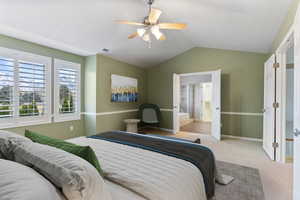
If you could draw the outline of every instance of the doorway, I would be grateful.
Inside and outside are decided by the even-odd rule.
[[[221,137],[220,132],[221,125],[220,120],[220,105],[221,71],[219,70],[217,71],[204,72],[185,74],[174,74],[174,89],[173,93],[174,95],[173,99],[174,107],[173,117],[174,129],[174,133],[181,132],[186,132],[198,134],[202,134],[214,136],[216,139],[220,140]]]

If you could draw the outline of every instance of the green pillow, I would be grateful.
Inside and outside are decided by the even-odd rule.
[[[63,140],[57,139],[42,135],[36,133],[28,130],[25,130],[25,136],[30,139],[34,142],[42,144],[47,145],[60,149],[78,156],[87,161],[97,169],[101,176],[103,176],[103,172],[101,168],[95,153],[91,147],[87,146],[81,146],[71,143],[67,142]]]

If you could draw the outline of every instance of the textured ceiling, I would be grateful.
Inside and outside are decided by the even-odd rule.
[[[156,0],[154,6],[163,11],[160,21],[165,22],[182,22],[188,24],[188,29],[181,31],[163,31],[167,37],[167,41],[153,42],[151,50],[141,39],[128,40],[127,36],[135,31],[135,27],[117,24],[113,20],[125,20],[142,21],[147,12],[145,1],[141,0],[25,0],[0,0],[0,33],[3,34],[82,55],[92,55],[101,52],[104,47],[110,49],[109,56],[122,61],[142,67],[153,66],[171,58],[195,46],[257,52],[269,52],[273,40],[288,10],[291,0],[176,0]]]

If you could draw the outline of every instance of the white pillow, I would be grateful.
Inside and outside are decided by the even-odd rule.
[[[29,143],[25,145],[18,145],[14,151],[16,161],[33,167],[47,178],[59,188],[61,188],[65,196],[70,200],[111,200],[111,196],[107,187],[104,181],[96,169],[91,164],[79,157],[59,149],[49,146],[36,143]]]
[[[0,199],[3,200],[65,200],[62,194],[46,179],[36,171],[28,167],[15,162],[10,161],[8,160],[0,159]]]
[[[27,143],[31,143],[33,142],[29,139],[25,137],[12,132],[0,130],[0,158],[2,154],[2,158],[3,157],[9,160],[14,160],[14,156],[13,152],[15,145],[11,145],[13,144],[20,145]]]

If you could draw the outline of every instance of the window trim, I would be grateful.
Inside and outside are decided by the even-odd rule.
[[[8,48],[0,47],[0,56],[15,60],[14,61],[15,63],[14,75],[15,77],[14,82],[13,99],[14,103],[13,110],[14,110],[12,118],[0,119],[0,128],[10,128],[35,125],[50,123],[52,122],[52,101],[51,97],[52,85],[52,76],[51,78],[52,70],[52,59],[49,57],[39,55],[25,52]],[[18,78],[19,76],[18,71],[18,67],[19,62],[16,61],[23,61],[42,64],[45,65],[45,96],[46,94],[45,103],[46,107],[45,110],[45,114],[42,116],[37,116],[19,117],[19,97]]]
[[[54,59],[54,87],[54,107],[53,105],[54,111],[53,110],[54,115],[53,120],[55,122],[61,122],[70,121],[81,120],[81,64],[58,59]],[[67,68],[65,67],[73,69],[78,71],[78,75],[77,88],[76,107],[76,111],[75,113],[67,114],[60,114],[59,111],[59,86],[58,81],[59,83],[58,76],[58,70],[61,68]]]

